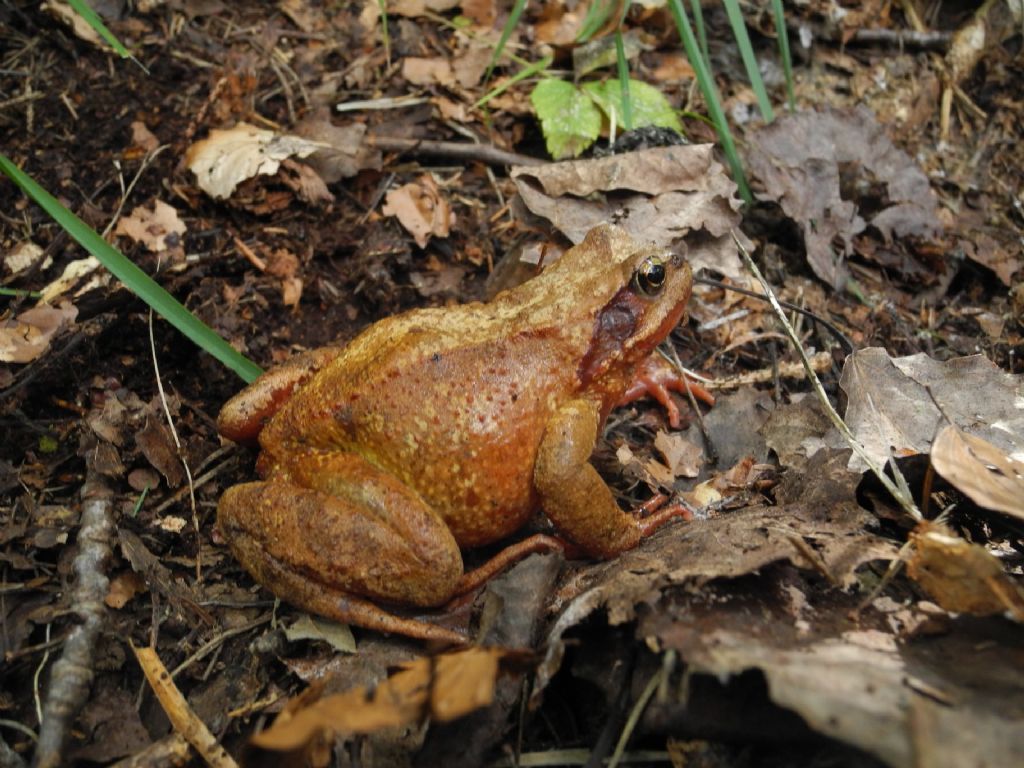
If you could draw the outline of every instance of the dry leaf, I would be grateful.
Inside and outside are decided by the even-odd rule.
[[[239,183],[257,175],[271,175],[276,173],[282,161],[293,156],[303,158],[324,147],[323,144],[292,135],[278,135],[271,131],[261,129],[241,121],[233,128],[226,130],[212,130],[208,138],[197,142],[188,149],[185,160],[187,166],[196,176],[199,187],[216,199],[228,198]]]
[[[440,57],[431,58],[405,57],[402,63],[402,76],[409,82],[415,85],[424,86],[437,84],[444,85],[450,85],[455,81],[451,65],[447,59]]]
[[[104,599],[105,604],[109,607],[118,610],[123,608],[135,595],[148,590],[144,580],[139,574],[132,571],[124,571],[115,576],[110,582],[108,592]]]
[[[304,613],[285,630],[285,637],[290,642],[296,642],[304,640],[313,640],[327,643],[336,650],[343,653],[353,653],[357,650],[355,640],[349,627],[322,617],[314,617]]]
[[[846,360],[839,384],[849,397],[845,421],[872,458],[882,464],[893,454],[927,453],[938,430],[948,419],[963,430],[980,436],[1011,455],[1024,455],[1024,377],[1007,373],[980,354],[941,362],[921,354],[891,359],[883,348],[869,348],[858,351]],[[850,460],[850,468],[862,471],[867,466],[855,453]]]
[[[853,238],[870,224],[880,231],[887,244],[894,238],[914,237],[932,238],[941,233],[935,198],[926,175],[912,158],[894,145],[870,111],[862,106],[852,110],[823,110],[786,114],[754,133],[748,158],[751,170],[763,185],[762,199],[776,200],[802,230],[809,264],[818,276],[836,289],[846,280],[845,258],[853,252]],[[859,201],[843,199],[840,187],[864,180],[864,186],[883,185],[886,203],[867,222],[860,216]],[[840,178],[845,172],[859,174],[849,181]],[[833,244],[842,243],[837,255]]]
[[[47,0],[41,4],[40,8],[48,13],[54,18],[71,28],[76,37],[102,49],[108,49],[107,45],[92,26],[76,11],[66,2],[62,0]]]
[[[579,243],[590,229],[602,222],[613,221],[640,240],[669,248],[695,231],[706,235],[698,247],[688,243],[687,256],[694,270],[706,267],[740,280],[743,270],[730,232],[739,225],[739,201],[734,196],[736,187],[713,157],[713,146],[705,144],[656,148],[595,159],[567,161],[537,166],[517,167],[510,172],[522,202],[532,213],[547,219],[574,243]]]
[[[417,181],[388,192],[382,211],[386,216],[395,216],[406,230],[411,234],[420,248],[425,247],[431,236],[447,237],[455,220],[454,214],[430,174],[424,174]]]
[[[703,452],[701,448],[688,440],[680,433],[671,433],[659,430],[655,437],[654,444],[655,449],[662,455],[668,468],[674,477],[683,477],[692,478],[697,477],[704,462]]]
[[[322,148],[317,149],[306,161],[320,176],[328,184],[357,175],[362,170],[380,170],[382,166],[382,155],[380,151],[365,146],[366,124],[355,123],[339,126],[333,124],[325,112],[315,112],[296,126],[296,134],[321,144]]]
[[[46,269],[52,264],[52,260],[41,247],[30,241],[23,241],[14,246],[4,257],[4,263],[9,271],[13,274],[17,274],[38,264],[40,269]]]
[[[325,697],[296,711],[285,710],[270,728],[255,735],[251,742],[253,746],[272,751],[293,751],[308,744],[325,730],[349,734],[368,734],[388,727],[413,725],[428,716],[441,721],[453,720],[488,704],[492,701],[500,660],[511,653],[499,648],[472,648],[431,658],[423,657],[408,663],[397,673],[378,685],[371,695],[365,687],[358,687],[341,694]]]
[[[311,204],[329,204],[334,202],[334,195],[328,190],[325,180],[309,165],[287,159],[282,162],[281,180],[298,195],[301,200]]]
[[[129,216],[121,219],[115,230],[115,234],[124,235],[136,242],[142,243],[148,250],[154,253],[162,252],[167,248],[179,245],[180,238],[186,231],[186,225],[180,220],[176,209],[156,198],[152,210],[142,206],[136,207]]]
[[[40,302],[52,303],[56,298],[69,291],[77,285],[76,296],[92,288],[108,283],[110,273],[105,270],[99,270],[100,263],[93,255],[68,263],[59,277],[44,287],[41,293]],[[84,283],[78,286],[80,279],[90,276]]]
[[[132,146],[137,147],[147,152],[153,151],[159,147],[159,141],[157,138],[142,121],[134,121],[131,123],[132,139]]]
[[[924,521],[911,536],[913,551],[907,562],[907,572],[939,605],[950,611],[983,616],[1006,613],[1019,622],[1024,622],[1024,590],[1006,574],[1000,561],[981,545],[967,542],[942,525]]]
[[[975,435],[967,434],[952,426],[948,426],[940,432],[931,449],[931,462],[939,474],[981,507],[1005,513],[1024,520],[1024,461],[1008,455],[992,444]]]
[[[68,302],[62,302],[59,307],[40,305],[22,312],[14,318],[6,320],[0,327],[0,361],[11,363],[27,363],[36,359],[48,349],[50,342],[56,333],[64,327],[73,323],[78,313],[78,309]]]

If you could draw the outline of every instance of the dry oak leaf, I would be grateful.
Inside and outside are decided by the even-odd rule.
[[[176,209],[156,198],[151,209],[138,205],[128,217],[121,218],[115,230],[116,234],[126,236],[136,242],[141,243],[150,251],[154,253],[162,252],[169,246],[175,246],[187,228],[178,215]]]
[[[253,737],[251,745],[265,750],[290,751],[302,748],[327,731],[349,734],[368,734],[390,727],[414,725],[429,715],[432,720],[447,722],[487,705],[492,701],[501,659],[511,655],[509,651],[496,648],[471,648],[431,658],[423,657],[403,665],[401,670],[377,686],[371,694],[365,687],[354,688],[344,693],[325,697],[307,705],[302,697],[289,703],[271,727]],[[293,712],[293,704],[302,708]]]
[[[271,175],[277,172],[282,161],[293,156],[303,158],[324,147],[323,144],[292,135],[278,135],[271,131],[261,129],[241,121],[235,127],[225,130],[212,130],[207,138],[197,142],[188,149],[185,160],[187,166],[196,176],[199,187],[216,199],[223,199],[230,196],[238,184],[257,175]]]
[[[382,211],[385,215],[397,217],[402,226],[411,234],[419,247],[424,249],[431,236],[447,237],[456,219],[446,199],[442,195],[431,174],[424,174],[417,181],[388,192]]]
[[[907,563],[907,572],[940,606],[949,611],[983,616],[1004,613],[1018,622],[1024,622],[1024,590],[1004,570],[999,560],[983,546],[966,541],[941,524],[924,521],[911,536],[912,551]]]
[[[0,361],[11,363],[27,363],[36,359],[48,349],[50,342],[56,333],[65,326],[73,323],[78,313],[78,309],[68,302],[62,302],[58,307],[39,305],[23,312],[0,325]]]
[[[931,448],[931,462],[938,473],[978,505],[987,509],[995,510],[1024,520],[1024,462],[1022,458],[1007,454],[991,443],[975,435],[963,432],[955,427],[947,426],[940,432]]]

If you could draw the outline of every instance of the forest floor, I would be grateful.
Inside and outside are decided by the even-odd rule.
[[[742,207],[725,178],[724,161],[699,145],[717,140],[668,10],[652,2],[627,14],[631,77],[654,86],[680,116],[689,145],[662,147],[664,134],[625,136],[609,156],[609,129],[572,167],[552,165],[530,96],[537,78],[508,81],[527,62],[554,56],[546,76],[570,82],[584,4],[531,3],[508,41],[520,64],[503,59],[488,83],[484,73],[510,8],[493,0],[405,0],[388,8],[386,47],[374,2],[93,2],[138,61],[122,60],[59,20],[61,3],[0,2],[0,150],[246,356],[267,369],[305,350],[348,341],[369,324],[408,309],[481,300],[522,279],[522,260],[561,251],[601,219],[618,221],[636,238],[684,248],[701,274],[760,292],[732,245],[735,226],[777,295],[835,326],[789,314],[826,390],[875,464],[896,460],[918,510],[896,502],[829,422],[767,302],[700,283],[669,343],[717,397],[713,408],[673,393],[679,428],[649,399],[615,410],[591,460],[625,507],[666,492],[690,506],[694,520],[671,522],[635,549],[604,562],[536,553],[447,610],[420,617],[476,640],[470,652],[311,618],[253,582],[215,527],[217,502],[227,487],[255,478],[255,452],[218,436],[216,415],[244,382],[144,306],[17,188],[0,175],[3,324],[0,331],[0,766],[36,763],[175,765],[222,759],[181,723],[190,716],[246,764],[367,765],[599,765],[603,759],[682,766],[1007,766],[1024,764],[1024,472],[1024,389],[1024,182],[1022,29],[999,1],[985,18],[986,41],[968,67],[953,61],[977,2],[918,3],[926,30],[915,30],[904,1],[787,3],[797,110],[788,112],[769,2],[744,3],[744,14],[778,117],[764,125],[721,5],[704,2],[710,57],[756,201]],[[201,149],[228,175],[269,155],[292,140],[267,174],[205,180]],[[577,75],[594,84],[615,76],[612,65]],[[184,700],[156,697],[145,671]],[[498,546],[465,553],[467,565],[482,563]],[[438,392],[396,406],[429,409]],[[99,633],[80,648],[77,639],[98,618]],[[510,333],[545,334],[527,319]],[[509,85],[482,108],[477,102],[499,84]],[[56,661],[77,652],[77,671]],[[542,516],[523,533],[549,530]],[[83,537],[84,515],[100,521]]]

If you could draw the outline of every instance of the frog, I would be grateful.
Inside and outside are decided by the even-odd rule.
[[[612,408],[637,396],[636,380],[647,378],[653,351],[684,318],[692,287],[691,269],[682,254],[639,242],[617,226],[602,223],[533,278],[484,302],[413,310],[376,321],[344,346],[323,347],[296,357],[262,375],[224,405],[216,421],[220,435],[240,443],[258,443],[257,480],[228,487],[217,504],[217,527],[239,563],[276,595],[307,611],[368,629],[451,643],[467,643],[466,634],[404,612],[437,609],[471,590],[530,551],[565,550],[604,560],[630,549],[674,517],[687,517],[684,507],[654,503],[633,511],[624,510],[589,460]],[[556,534],[536,534],[504,550],[475,571],[464,572],[462,551],[503,541],[525,526],[542,509]],[[654,383],[664,396],[663,377]]]

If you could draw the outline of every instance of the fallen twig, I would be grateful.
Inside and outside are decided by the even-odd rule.
[[[482,144],[411,139],[374,136],[368,136],[365,141],[366,146],[391,152],[410,153],[416,155],[426,155],[473,162],[480,162],[490,165],[520,165],[535,166],[547,162],[540,159]]]
[[[63,751],[72,723],[85,701],[93,678],[94,655],[96,642],[106,618],[106,611],[103,601],[110,584],[104,571],[111,552],[110,541],[113,529],[111,492],[99,475],[90,471],[81,493],[83,499],[81,525],[77,540],[79,550],[73,564],[76,580],[70,596],[71,609],[82,621],[68,635],[61,657],[53,666],[46,695],[39,739],[34,764],[38,768],[50,768],[62,764]]]
[[[207,764],[219,768],[237,768],[236,762],[231,758],[202,721],[191,709],[181,692],[174,684],[168,671],[152,648],[138,648],[133,646],[134,653],[154,693],[175,730],[194,747]]]

